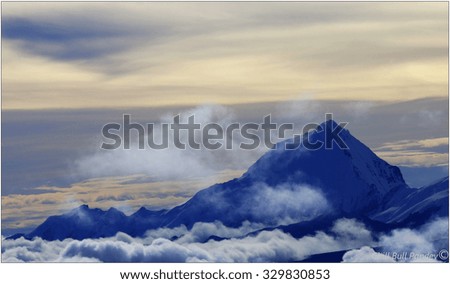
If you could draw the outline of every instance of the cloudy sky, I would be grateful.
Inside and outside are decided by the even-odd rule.
[[[158,208],[179,204],[207,185],[238,176],[264,151],[221,153],[116,151],[108,153],[100,151],[102,124],[119,121],[125,111],[141,122],[163,121],[177,112],[197,113],[204,120],[225,124],[231,121],[261,121],[264,115],[271,113],[281,122],[322,122],[325,110],[333,112],[337,120],[348,121],[350,131],[390,163],[401,166],[407,181],[414,186],[420,186],[447,174],[448,165],[448,4],[443,2],[427,3],[144,3],[8,3],[2,3],[2,183],[3,227],[7,229],[29,228],[49,215],[65,211],[82,203],[104,208],[115,206],[130,212],[142,205]]]
[[[447,3],[87,3],[3,3],[2,17],[3,57],[3,108],[8,109],[90,108],[202,104],[207,102],[225,104],[287,100],[305,94],[312,94],[316,99],[403,100],[434,96],[447,97]]]

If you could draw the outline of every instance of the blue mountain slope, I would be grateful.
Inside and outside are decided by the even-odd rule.
[[[386,196],[385,204],[380,212],[373,213],[370,219],[389,224],[402,224],[406,226],[416,226],[426,222],[426,221],[433,217],[441,217],[449,215],[449,209],[448,205],[449,195],[449,183],[448,176],[428,186],[417,189],[403,189],[392,192],[390,195]]]
[[[197,222],[208,222],[219,221],[228,226],[236,227],[241,225],[243,221],[265,224],[269,229],[279,227],[295,236],[299,236],[321,229],[340,217],[354,217],[369,222],[380,229],[406,225],[411,226],[419,225],[432,216],[448,216],[448,178],[434,185],[418,189],[409,188],[405,183],[399,169],[387,163],[378,157],[367,147],[344,129],[340,129],[334,121],[327,121],[309,135],[309,141],[313,143],[320,142],[325,143],[327,138],[337,129],[348,148],[342,148],[335,144],[332,149],[309,150],[303,145],[287,150],[285,146],[299,141],[292,139],[281,142],[265,154],[241,177],[200,191],[185,203],[170,210],[152,211],[142,208],[128,217],[116,209],[105,211],[82,206],[62,215],[49,217],[46,221],[25,237],[30,238],[37,236],[50,240],[69,238],[81,239],[111,236],[120,231],[135,236],[141,236],[149,229],[185,225],[189,228]]]

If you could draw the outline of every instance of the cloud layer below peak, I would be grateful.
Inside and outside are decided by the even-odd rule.
[[[444,244],[445,234],[448,230],[447,219],[438,219],[417,230],[396,230],[387,235],[378,236],[366,228],[364,224],[355,219],[338,219],[327,233],[322,231],[297,239],[279,230],[263,231],[258,232],[259,224],[244,223],[240,228],[229,228],[219,223],[197,223],[190,231],[183,226],[171,229],[165,228],[148,231],[144,238],[133,238],[123,233],[118,233],[114,237],[102,239],[87,239],[79,241],[70,239],[49,242],[38,238],[31,240],[20,239],[14,240],[2,240],[2,262],[8,262],[162,262],[280,262],[304,260],[315,254],[345,250],[349,250],[342,259],[347,262],[438,261],[432,258],[404,260],[394,258],[387,253],[381,254],[369,247],[382,246],[390,252],[405,250],[419,254],[430,253],[440,249]]]

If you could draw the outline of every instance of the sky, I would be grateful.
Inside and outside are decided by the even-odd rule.
[[[8,3],[2,3],[3,109],[91,108],[184,105],[211,103],[228,104],[287,100],[310,94],[316,99],[403,100],[434,96],[447,97],[447,3],[110,3]]]
[[[83,203],[102,208],[117,207],[129,213],[144,205],[152,209],[166,208],[182,203],[200,189],[238,176],[265,152],[264,148],[253,151],[211,152],[101,151],[101,127],[106,123],[120,121],[123,113],[130,113],[134,120],[142,122],[161,122],[178,113],[195,113],[202,121],[219,123],[259,121],[270,112],[278,122],[293,122],[299,125],[309,122],[323,122],[325,112],[333,112],[337,120],[349,122],[348,129],[384,159],[400,168],[410,186],[422,186],[448,174],[448,3],[393,3],[322,3],[301,2],[291,3],[94,3],[2,2],[2,227],[8,231],[27,230],[51,215],[64,212]]]

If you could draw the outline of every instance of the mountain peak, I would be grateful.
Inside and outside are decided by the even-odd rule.
[[[347,130],[331,119],[321,124],[313,131],[303,136],[300,142],[294,139],[288,139],[277,144],[274,151],[269,151],[254,164],[243,177],[251,182],[259,182],[274,186],[285,183],[307,184],[322,189],[329,199],[333,201],[336,208],[345,212],[368,212],[382,203],[382,197],[394,188],[406,188],[407,186],[398,167],[393,166],[381,159]]]
[[[88,212],[91,211],[91,210],[87,204],[84,204],[79,206],[75,208],[74,208],[67,213],[68,214],[83,214]]]
[[[141,206],[135,213],[145,212],[149,211],[143,206]]]
[[[168,210],[159,210],[155,211],[147,209],[146,207],[142,206],[137,211],[132,214],[132,216],[138,217],[142,217],[151,218],[155,216],[159,216]]]
[[[77,208],[76,209],[82,210],[86,210],[90,209],[88,205],[86,204],[82,204],[84,205],[81,205]]]
[[[334,129],[338,127],[342,127],[339,124],[332,119],[329,119],[325,121],[320,124],[318,128],[321,127],[323,129]]]

